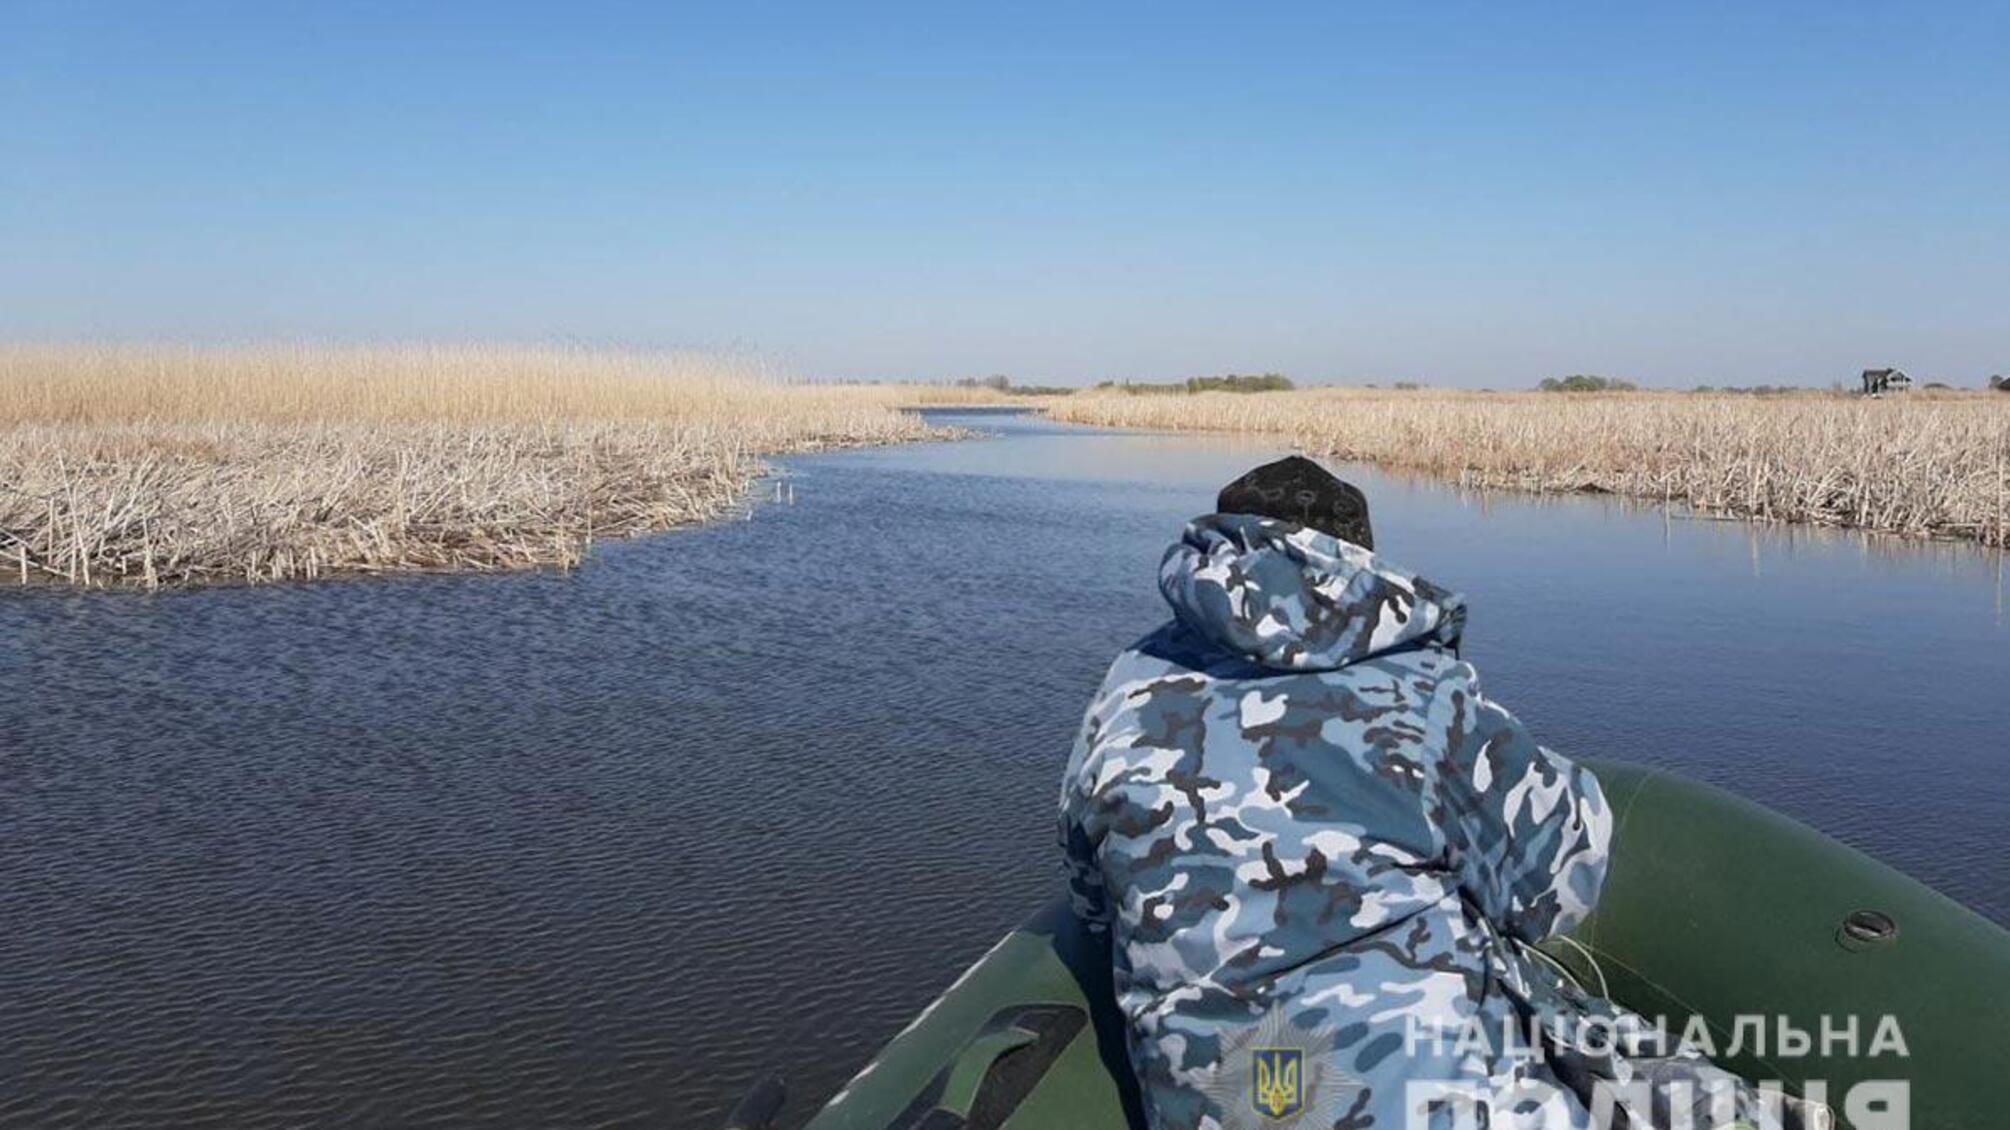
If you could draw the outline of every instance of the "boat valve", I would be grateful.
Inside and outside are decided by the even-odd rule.
[[[1846,951],[1859,952],[1887,945],[1896,939],[1899,933],[1897,922],[1889,915],[1878,910],[1862,909],[1850,912],[1844,919],[1837,933],[1837,941]]]

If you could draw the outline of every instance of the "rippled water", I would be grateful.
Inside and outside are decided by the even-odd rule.
[[[787,460],[795,502],[759,506],[750,520],[608,547],[578,574],[412,579],[142,596],[0,592],[0,1126],[712,1126],[755,1074],[779,1066],[806,1112],[1003,931],[1055,892],[1050,803],[1074,724],[1109,655],[1162,618],[1153,580],[1160,550],[1226,479],[1274,449],[1221,439],[1104,433],[1023,418],[968,417],[996,438]],[[1606,501],[1463,497],[1448,488],[1359,470],[1386,555],[1472,597],[1468,650],[1495,693],[1556,748],[1667,765],[1735,788],[1856,843],[2000,920],[2010,920],[2004,841],[2010,654],[1999,565],[1980,553],[1679,519]]]

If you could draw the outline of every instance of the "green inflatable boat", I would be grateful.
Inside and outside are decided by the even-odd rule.
[[[1947,898],[1804,825],[1717,789],[1637,766],[1594,762],[1617,819],[1611,868],[1598,910],[1566,940],[1545,947],[1583,985],[1670,1025],[1707,1024],[1719,1062],[1753,1080],[1783,1080],[1791,1091],[1822,1080],[1839,1126],[1857,1129],[1903,1125],[1919,1130],[1995,1130],[2010,1126],[2010,933]],[[859,1073],[809,1124],[810,1130],[1114,1130],[1142,1126],[1110,983],[1108,953],[1058,905],[1005,937]],[[732,1124],[755,1130],[778,1104],[778,1095],[754,1093]],[[1771,1045],[1759,1050],[1733,1018],[1764,1016]],[[1887,1016],[1891,1025],[1878,1055],[1867,1054]],[[1893,1109],[1891,1081],[1907,1083],[1901,1109]]]

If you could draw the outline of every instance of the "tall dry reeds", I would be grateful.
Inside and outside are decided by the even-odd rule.
[[[1278,434],[1317,455],[1439,474],[1473,486],[1550,492],[1601,491],[1685,505],[1702,512],[2006,545],[2006,495],[2010,495],[2010,397],[2001,394],[1899,395],[1874,400],[1838,395],[1478,393],[1323,389],[1284,393],[1147,396],[1089,393],[1054,401],[1047,410],[1060,419],[1111,426]]]
[[[959,394],[888,386],[792,384],[773,379],[749,361],[701,356],[531,348],[150,348],[0,347],[0,569],[9,579],[94,586],[148,586],[302,579],[345,573],[495,569],[576,563],[594,538],[617,537],[713,518],[736,504],[772,453],[917,439],[929,430],[898,404]]]

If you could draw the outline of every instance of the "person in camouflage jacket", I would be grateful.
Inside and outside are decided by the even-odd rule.
[[[1455,1124],[1456,1103],[1425,1110],[1436,1083],[1453,1084],[1475,1126],[1515,1126],[1509,1108],[1542,1115],[1526,1125],[1591,1127],[1597,1081],[1655,1083],[1654,1111],[1695,1108],[1694,1126],[1775,1126],[1751,1089],[1684,1047],[1665,1047],[1638,1017],[1581,991],[1532,952],[1533,943],[1571,928],[1594,906],[1605,872],[1613,819],[1594,774],[1536,743],[1512,714],[1482,694],[1475,669],[1456,654],[1467,611],[1462,597],[1376,557],[1364,498],[1307,459],[1261,467],[1223,492],[1219,513],[1195,519],[1165,555],[1158,580],[1175,617],[1118,657],[1088,710],[1063,780],[1060,823],[1076,911],[1092,929],[1111,929],[1116,987],[1146,1114],[1158,1130],[1279,1126],[1388,1130]],[[1595,1017],[1605,1046],[1556,1037]]]

